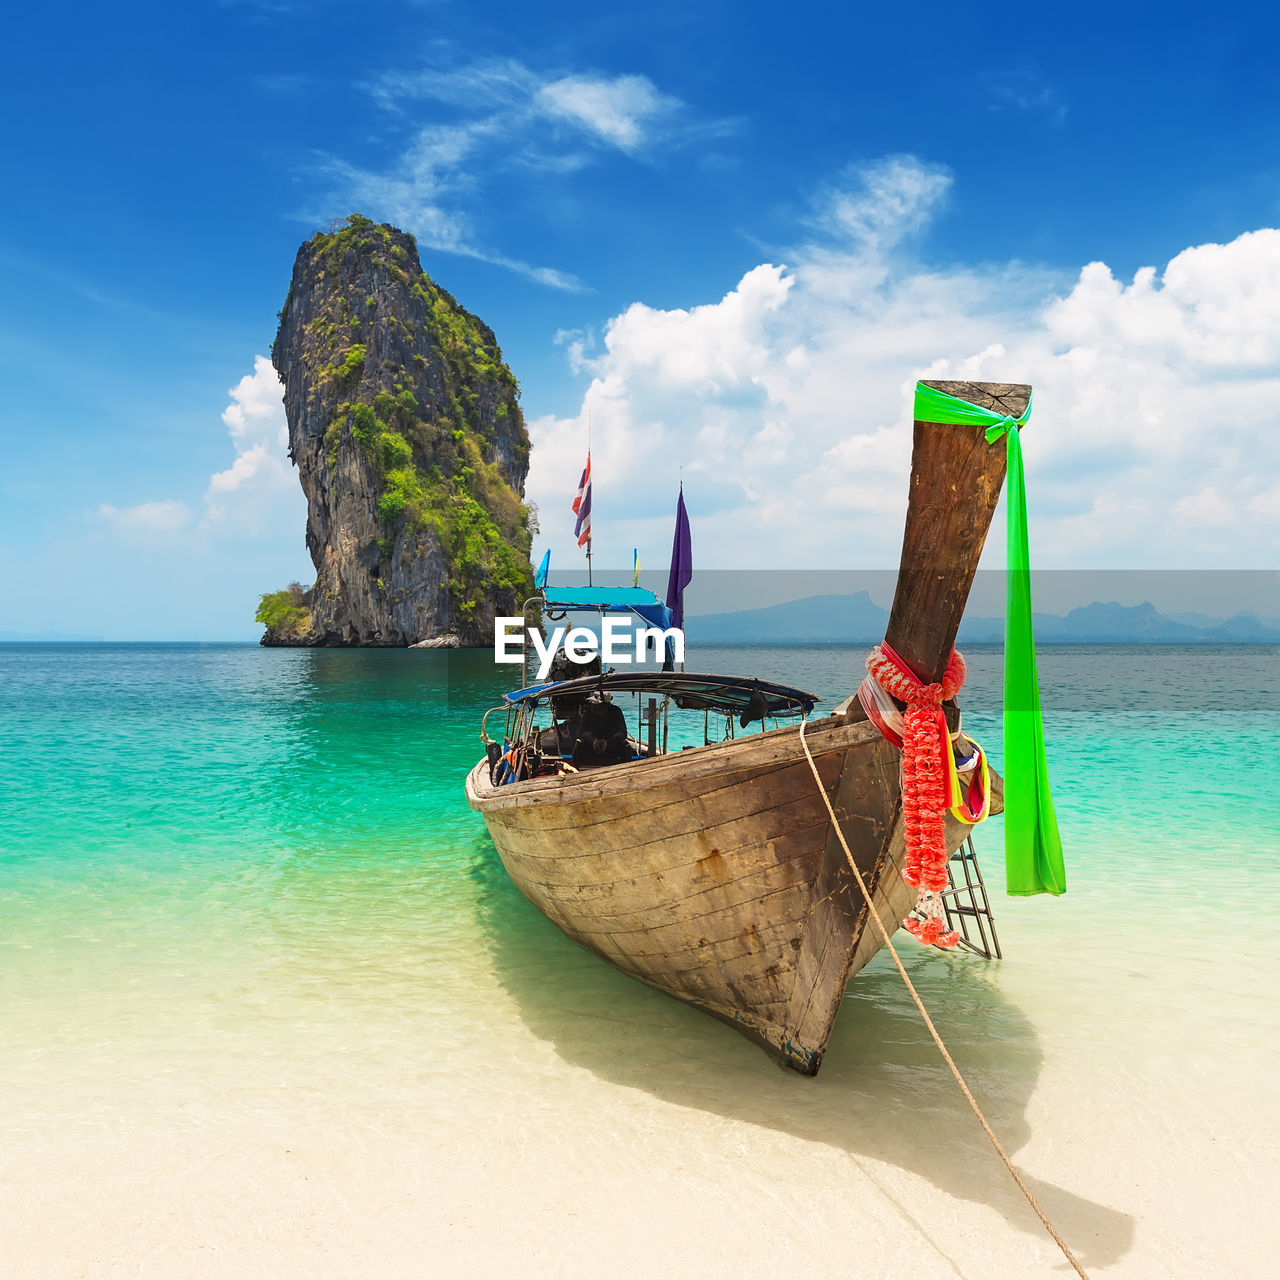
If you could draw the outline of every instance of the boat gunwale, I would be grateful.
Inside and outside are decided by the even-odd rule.
[[[739,768],[745,769],[804,760],[798,725],[788,725],[742,738],[696,747],[650,759],[640,759],[566,775],[529,779],[495,788],[487,779],[488,762],[483,757],[467,775],[466,796],[472,808],[485,813],[530,804],[558,804],[599,799],[698,779]],[[879,730],[867,720],[835,715],[808,722],[806,737],[815,755],[883,741]]]

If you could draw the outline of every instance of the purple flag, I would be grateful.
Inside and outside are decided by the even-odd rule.
[[[678,499],[675,530],[668,585],[665,604],[673,616],[673,625],[682,628],[684,615],[683,594],[692,577],[691,533],[681,485]]]

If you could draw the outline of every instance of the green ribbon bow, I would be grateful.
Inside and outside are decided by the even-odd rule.
[[[984,427],[989,443],[1005,436],[1007,460],[1007,572],[1004,685],[1005,853],[1007,893],[1019,896],[1066,892],[1065,866],[1049,782],[1033,630],[1024,469],[1018,429],[1030,418],[1031,398],[1021,416],[1003,416],[918,382],[915,391],[914,418],[919,421]]]

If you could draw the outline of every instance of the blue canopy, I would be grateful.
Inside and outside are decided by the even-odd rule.
[[[642,588],[583,587],[548,587],[542,592],[546,607],[551,610],[585,609],[603,612],[633,612],[649,625],[666,630],[674,626],[672,615],[666,606],[653,592]]]

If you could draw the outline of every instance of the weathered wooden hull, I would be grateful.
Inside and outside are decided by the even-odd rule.
[[[785,1064],[807,1075],[818,1072],[848,981],[882,947],[801,748],[797,726],[790,726],[725,743],[559,779],[530,780],[494,789],[482,760],[466,779],[467,799],[484,817],[500,857],[514,884],[563,932],[625,972],[726,1020]],[[903,851],[898,753],[866,720],[832,717],[811,723],[806,736],[825,788],[886,927],[896,928],[916,897],[899,875]],[[949,846],[958,848],[968,829],[949,819]]]

